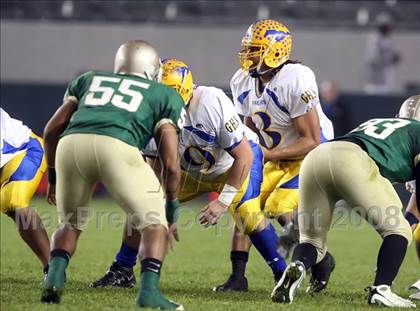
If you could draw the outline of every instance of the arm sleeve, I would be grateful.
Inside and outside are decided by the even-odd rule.
[[[173,89],[169,87],[165,87],[162,91],[165,92],[163,98],[163,102],[161,99],[161,108],[158,114],[158,119],[156,124],[154,128],[154,133],[156,133],[157,129],[164,124],[168,123],[172,124],[176,127],[178,131],[182,129],[185,122],[186,114],[185,105],[182,99],[178,93]]]
[[[290,114],[291,118],[296,118],[306,113],[320,103],[319,98],[318,89],[316,81],[315,76],[311,69],[305,67],[295,72],[291,79],[289,83],[290,90],[287,96],[286,107]]]
[[[232,103],[228,97],[220,92],[220,94],[217,94],[213,100],[217,101],[216,105],[217,109],[212,110],[217,110],[213,116],[212,124],[214,124],[214,131],[215,131],[218,143],[221,147],[227,151],[231,150],[235,147],[243,140],[245,128],[241,120]]]

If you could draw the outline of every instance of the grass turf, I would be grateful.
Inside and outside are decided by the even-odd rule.
[[[349,310],[378,309],[367,306],[364,289],[373,281],[377,252],[381,241],[377,234],[363,222],[359,226],[351,226],[348,221],[336,220],[329,236],[329,248],[336,258],[337,265],[327,291],[315,297],[308,296],[302,287],[292,306],[271,303],[270,293],[274,284],[270,271],[257,252],[253,249],[248,265],[247,274],[250,290],[246,293],[212,293],[211,288],[225,280],[231,270],[229,258],[231,229],[230,216],[224,217],[221,226],[205,229],[193,223],[200,207],[197,202],[188,205],[187,209],[181,214],[180,225],[181,242],[176,245],[176,249],[167,256],[163,269],[161,287],[167,297],[183,304],[187,310],[280,310],[284,309],[303,310],[321,309],[326,310]],[[135,302],[138,286],[133,289],[89,289],[88,284],[102,275],[107,269],[120,245],[123,222],[123,214],[115,204],[105,199],[95,199],[92,204],[93,217],[87,230],[81,236],[77,251],[70,263],[67,273],[68,279],[62,303],[58,306],[44,305],[39,302],[41,289],[42,271],[39,262],[17,234],[12,221],[5,216],[1,216],[0,298],[1,310],[136,310]],[[415,257],[413,246],[411,246],[394,286],[394,291],[408,297],[407,286],[415,281],[419,276],[418,263]],[[43,200],[36,199],[32,202],[44,220],[49,234],[54,230],[56,223],[55,209],[47,205]],[[357,217],[352,220],[357,225],[359,221]],[[136,264],[136,277],[139,273],[139,268]]]

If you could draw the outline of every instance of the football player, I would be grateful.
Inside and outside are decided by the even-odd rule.
[[[406,184],[406,188],[411,194],[410,200],[406,210],[405,217],[409,223],[412,229],[415,244],[418,258],[420,261],[420,227],[418,224],[420,219],[420,215],[419,210],[417,207],[416,186],[415,181],[411,181]],[[403,118],[414,119],[420,121],[420,95],[415,95],[407,99],[402,105],[399,112],[398,117]],[[417,291],[409,296],[410,298],[420,300],[420,280],[419,280],[409,287],[412,289]]]
[[[91,71],[84,73],[69,83],[62,105],[48,122],[44,134],[49,179],[48,202],[56,203],[61,224],[54,234],[48,274],[44,283],[41,298],[42,302],[59,303],[63,292],[65,271],[74,252],[80,235],[87,225],[89,217],[89,203],[93,185],[98,181],[102,182],[115,200],[129,215],[132,223],[141,235],[141,286],[136,303],[142,307],[164,309],[183,310],[182,305],[166,300],[159,290],[159,280],[168,234],[168,224],[175,227],[173,215],[179,204],[177,197],[180,174],[179,160],[177,155],[178,143],[178,130],[182,128],[185,117],[184,103],[179,95],[171,88],[156,82],[160,67],[157,51],[145,41],[133,40],[122,44],[115,55],[114,73]],[[166,219],[165,214],[165,199],[158,180],[150,167],[139,155],[139,150],[145,147],[153,136],[159,143],[159,153],[165,178],[162,182],[166,198]]]
[[[334,206],[338,199],[343,199],[352,207],[358,207],[359,212],[375,229],[383,239],[378,255],[376,275],[373,285],[369,287],[368,303],[390,307],[416,307],[411,301],[400,297],[391,291],[391,286],[404,259],[407,248],[412,238],[411,226],[402,213],[402,204],[392,184],[396,182],[400,183],[414,180],[418,188],[420,184],[420,122],[413,119],[390,118],[369,120],[344,136],[320,146],[308,154],[303,162],[300,174],[299,216],[300,243],[294,250],[292,260],[281,279],[272,291],[272,300],[278,302],[292,302],[298,288],[304,279],[306,270],[322,260],[327,250],[327,236],[331,223]],[[416,197],[417,207],[420,206],[419,197]]]
[[[228,207],[236,222],[237,226],[249,234],[263,257],[269,262],[274,274],[279,278],[285,268],[286,264],[276,250],[277,237],[273,228],[265,220],[259,204],[259,198],[263,166],[262,150],[258,144],[258,136],[243,125],[230,99],[219,89],[212,87],[198,86],[193,89],[192,76],[188,66],[178,60],[170,59],[163,62],[162,69],[162,82],[175,88],[184,99],[187,104],[187,113],[186,124],[181,132],[179,152],[183,169],[179,197],[181,201],[188,201],[205,192],[220,192],[219,198],[209,203],[202,211],[200,218],[200,222],[205,225],[215,224]],[[92,284],[93,287],[110,286],[122,286],[127,283],[132,272],[127,273],[127,269],[133,270],[133,260],[126,260],[134,255],[136,250],[126,251],[130,239],[125,232],[125,238],[115,261],[104,277]],[[157,175],[161,175],[159,168],[151,161]],[[144,154],[150,156],[154,156],[149,150],[145,150]]]
[[[298,190],[299,172],[302,160],[306,154],[319,144],[333,138],[332,124],[323,112],[319,100],[317,83],[313,71],[305,65],[290,60],[292,45],[292,35],[286,26],[274,20],[258,20],[250,26],[242,40],[242,49],[239,53],[240,69],[235,73],[231,81],[231,89],[235,105],[239,114],[245,117],[245,123],[259,135],[261,143],[264,147],[264,175],[260,198],[265,213],[272,218],[278,218],[282,225],[289,223],[298,204]],[[227,281],[215,288],[216,291],[239,290],[247,290],[247,281],[244,274],[251,241],[235,227],[231,251],[232,273]],[[313,291],[322,290],[328,282],[329,274],[319,275],[314,266],[313,276],[317,276],[317,282],[311,282]],[[328,254],[323,264],[330,266],[329,270],[333,269],[335,260]],[[250,235],[253,244],[258,248],[258,244]],[[275,230],[269,225],[270,230]]]
[[[1,128],[1,169],[0,173],[1,185],[1,196],[0,210],[15,221],[17,229],[22,238],[40,260],[44,268],[44,275],[48,269],[48,262],[50,249],[48,236],[43,225],[41,220],[36,211],[29,207],[32,198],[46,170],[46,165],[43,146],[43,140],[32,132],[28,127],[24,125],[21,121],[11,118],[7,112],[0,108]]]

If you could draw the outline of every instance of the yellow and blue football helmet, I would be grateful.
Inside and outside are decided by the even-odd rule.
[[[253,23],[248,29],[241,42],[242,50],[238,53],[240,65],[243,70],[251,73],[255,72],[262,75],[261,67],[264,64],[271,69],[276,68],[285,63],[290,57],[292,46],[292,36],[288,28],[281,23],[274,20],[266,19],[261,19]]]
[[[177,59],[171,58],[173,59],[163,59],[161,66],[161,75],[160,82],[174,88],[179,94],[187,105],[192,96],[193,88],[193,80],[192,73],[190,69],[183,61]]]

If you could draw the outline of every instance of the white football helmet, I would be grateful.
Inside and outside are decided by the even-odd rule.
[[[404,101],[397,116],[401,118],[405,118],[419,120],[420,122],[420,95],[415,95],[410,97]]]
[[[130,40],[121,45],[116,53],[114,65],[114,73],[136,75],[151,80],[156,80],[159,74],[160,66],[159,56],[155,48],[151,46],[148,42],[140,40]]]

